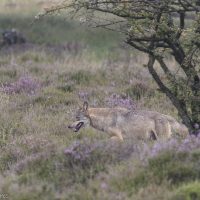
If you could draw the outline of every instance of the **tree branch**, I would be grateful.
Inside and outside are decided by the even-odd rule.
[[[186,108],[186,106],[179,100],[177,98],[170,90],[169,88],[165,86],[163,82],[161,80],[157,73],[153,67],[155,62],[155,60],[154,56],[151,56],[150,54],[148,64],[148,69],[150,73],[154,79],[161,90],[162,91],[164,92],[171,101],[173,104],[177,109],[179,114],[183,120],[183,123],[190,129],[192,129],[192,123],[189,116],[188,115]]]

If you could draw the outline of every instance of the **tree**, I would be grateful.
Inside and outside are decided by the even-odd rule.
[[[98,27],[102,27],[116,31],[120,31],[126,34],[126,43],[142,52],[148,54],[149,59],[147,66],[150,73],[162,92],[166,94],[178,111],[179,115],[182,119],[183,122],[191,131],[196,123],[200,124],[200,53],[200,0],[113,0],[68,0],[53,7],[46,9],[44,14],[53,13],[62,9],[68,9],[72,16],[80,15],[84,15],[87,22]],[[172,69],[167,63],[165,59],[171,55],[177,64],[177,70]],[[161,79],[161,76],[155,66],[156,62],[165,74],[165,80]],[[105,15],[99,15],[98,12],[104,13],[112,15],[111,17],[105,17]]]

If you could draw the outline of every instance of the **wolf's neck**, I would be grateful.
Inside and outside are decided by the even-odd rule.
[[[90,108],[89,111],[89,115],[91,122],[91,126],[99,130],[106,131],[108,127],[110,127],[115,126],[118,115],[123,113],[128,111],[127,110],[122,108],[117,109],[103,108]]]
[[[114,119],[108,116],[100,116],[90,115],[91,125],[93,128],[103,131],[105,131],[108,127],[113,126],[114,122]]]

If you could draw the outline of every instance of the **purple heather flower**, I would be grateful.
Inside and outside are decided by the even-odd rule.
[[[134,110],[136,109],[136,105],[134,101],[129,97],[122,96],[117,94],[112,94],[110,97],[106,98],[106,102],[109,107],[114,107],[118,106],[120,107],[124,107],[130,110]]]
[[[170,151],[172,150],[176,152],[189,152],[195,149],[196,149],[200,148],[200,136],[196,136],[190,135],[188,137],[184,139],[179,141],[178,139],[174,138],[172,138],[167,141],[159,141],[154,144],[150,149],[149,147],[149,157],[154,157],[158,155],[160,153],[166,151]]]
[[[178,143],[177,139],[173,138],[167,141],[159,141],[154,144],[150,152],[150,157],[152,157],[157,156],[160,152],[170,150],[175,150],[179,144]]]
[[[106,182],[102,182],[101,184],[101,188],[105,190],[108,188],[108,184]]]
[[[101,141],[92,142],[90,141],[84,140],[81,142],[75,142],[64,150],[64,153],[71,162],[82,164],[96,162],[96,160],[104,162],[115,162],[124,160],[131,156],[132,154],[138,152],[137,145],[133,145],[133,143],[126,143],[122,144],[110,143],[111,142],[106,143]]]
[[[127,141],[123,143],[118,144],[115,143],[98,141],[92,142],[85,139],[85,140],[72,143],[72,145],[66,148],[64,152],[71,164],[76,164],[75,165],[79,164],[82,166],[87,166],[98,161],[99,162],[111,162],[113,163],[122,161],[127,159],[132,155],[136,158],[140,159],[140,160],[145,166],[148,162],[148,158],[153,158],[165,152],[172,151],[175,153],[178,152],[190,152],[193,150],[200,148],[200,136],[189,136],[182,140],[176,138],[172,138],[166,141],[158,140],[152,145],[145,142],[140,143],[133,141]]]
[[[6,84],[4,84],[1,88],[3,92],[10,94],[14,94],[24,92],[28,94],[35,94],[36,90],[40,88],[40,83],[34,79],[29,76],[21,76],[17,81],[12,83]]]

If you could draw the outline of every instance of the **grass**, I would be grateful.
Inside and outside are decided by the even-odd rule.
[[[199,149],[200,141],[193,138],[182,140],[174,139],[164,143],[144,143],[137,141],[126,141],[121,144],[112,143],[104,133],[90,128],[83,129],[77,134],[72,133],[67,127],[73,120],[77,108],[87,99],[91,106],[109,106],[116,101],[138,108],[154,110],[177,117],[177,112],[168,99],[158,91],[156,86],[144,65],[147,59],[145,55],[121,47],[120,35],[97,29],[90,29],[80,24],[76,21],[67,21],[63,15],[48,17],[31,25],[34,16],[40,9],[37,1],[25,1],[19,0],[12,2],[17,3],[14,7],[6,7],[7,1],[0,1],[1,8],[0,21],[1,29],[9,29],[14,26],[25,34],[28,40],[27,44],[1,48],[0,54],[0,140],[0,200],[2,195],[14,200],[39,199],[75,199],[88,200],[97,199],[102,200],[126,199],[149,200],[162,199],[167,200],[192,199],[199,199],[200,159]],[[168,60],[170,64],[174,66],[174,61]]]

